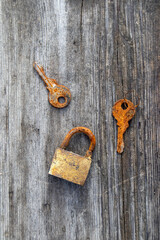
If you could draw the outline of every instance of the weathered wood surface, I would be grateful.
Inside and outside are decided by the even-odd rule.
[[[1,150],[0,191],[1,196],[0,239],[5,240],[90,240],[140,240],[147,239],[158,240],[158,161],[158,72],[159,28],[160,2],[155,0],[33,0],[0,0],[0,30],[1,78],[0,89],[1,103],[0,114],[1,118],[0,141]],[[96,134],[97,144],[93,156],[92,166],[85,186],[81,187],[47,175],[55,149],[59,146],[66,133],[75,126],[87,126]],[[136,102],[136,93],[141,97],[141,103],[134,118],[130,123],[130,127],[125,134],[125,152],[121,155],[116,153],[117,126],[112,114],[112,106],[116,100],[124,97],[124,91],[135,90],[128,94],[128,99]],[[47,91],[42,81],[32,66],[34,60],[43,65],[48,77],[56,78],[58,82],[70,88],[72,95],[72,101],[66,109],[56,109],[49,104],[47,97]],[[73,138],[68,149],[83,155],[89,142],[87,137],[80,135]]]

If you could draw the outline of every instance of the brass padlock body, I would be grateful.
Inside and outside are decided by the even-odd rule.
[[[84,157],[74,153],[70,151],[67,151],[61,148],[57,148],[53,158],[49,173],[50,174],[55,176],[66,180],[80,185],[84,185],[86,179],[91,165],[91,157]]]

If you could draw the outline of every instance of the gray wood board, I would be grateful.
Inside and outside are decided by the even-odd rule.
[[[154,0],[38,0],[0,0],[0,43],[1,65],[0,71],[1,77],[0,89],[1,103],[0,114],[1,118],[0,141],[1,156],[0,177],[1,214],[0,219],[0,240],[7,240],[100,240],[145,240],[158,240],[159,223],[158,212],[158,69],[160,1]],[[84,187],[47,175],[55,151],[69,130],[77,126],[84,126],[90,128],[96,136],[97,143],[90,172]],[[126,97],[136,104],[138,94],[141,99],[141,103],[124,136],[125,146],[124,153],[120,155],[116,153],[117,131],[116,121],[112,116],[112,107],[117,100],[124,97],[124,93],[132,90]],[[54,77],[59,83],[71,88],[72,98],[70,105],[64,109],[57,109],[51,106],[48,101],[48,94],[44,84],[32,66],[34,61],[43,65],[48,77]],[[82,134],[72,137],[68,150],[84,155],[89,143],[88,138]]]

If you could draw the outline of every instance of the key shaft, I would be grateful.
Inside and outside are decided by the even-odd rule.
[[[117,146],[117,151],[118,153],[122,153],[124,149],[124,143],[123,136],[126,130],[129,126],[129,124],[122,124],[121,122],[121,125],[117,124],[118,126],[118,131]]]
[[[47,86],[47,88],[51,93],[52,88],[54,88],[57,84],[56,80],[55,79],[51,79],[47,77],[42,66],[39,65],[35,62],[33,65],[33,66],[40,76]]]

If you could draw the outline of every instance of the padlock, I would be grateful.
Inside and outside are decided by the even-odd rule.
[[[96,141],[95,137],[91,130],[85,127],[76,127],[69,131],[62,143],[60,147],[56,149],[49,172],[49,174],[66,180],[83,186],[87,177],[91,165],[91,161],[92,151],[93,151],[95,147]],[[85,156],[81,156],[70,151],[65,150],[65,149],[68,145],[71,138],[75,133],[80,133],[80,132],[84,133],[89,137],[90,141],[90,143],[89,150],[87,151]]]

